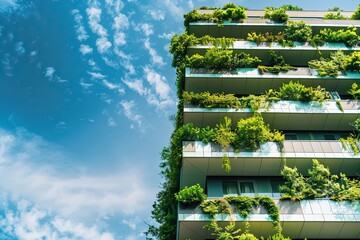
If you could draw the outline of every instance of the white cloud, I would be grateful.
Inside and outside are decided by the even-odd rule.
[[[113,127],[117,126],[117,124],[113,118],[111,117],[109,117],[107,121],[108,125],[108,126]]]
[[[17,43],[16,42],[15,49],[18,55],[23,55],[26,51],[24,47],[23,41],[22,43],[21,41]]]
[[[169,39],[170,40],[175,34],[175,32],[172,32],[168,33],[164,33],[160,35],[159,34],[159,38],[165,39]]]
[[[98,72],[92,72],[88,71],[87,73],[94,79],[102,79],[106,77],[106,76]]]
[[[54,76],[55,70],[53,67],[47,67],[45,73],[45,77],[46,77],[51,81],[52,81]]]
[[[62,217],[69,218],[73,220],[84,221],[111,214],[119,214],[130,215],[144,211],[151,204],[153,191],[147,185],[143,178],[145,170],[138,166],[118,171],[113,175],[108,173],[104,175],[90,175],[76,170],[76,166],[71,166],[71,175],[68,165],[54,167],[50,163],[62,163],[69,162],[69,156],[56,146],[45,141],[40,137],[20,129],[15,135],[0,129],[0,189],[12,195],[27,199],[45,209],[50,209],[54,213]],[[134,113],[135,103],[123,101],[122,104],[125,116],[141,125],[141,116]]]
[[[88,22],[91,29],[93,33],[95,33],[102,37],[108,36],[107,35],[107,30],[100,24],[101,18],[102,9],[95,7],[89,7],[91,8],[87,8],[86,10],[88,17]]]
[[[157,21],[161,21],[165,19],[165,13],[163,11],[159,10],[148,10],[148,12],[147,12],[153,19]]]
[[[104,79],[103,82],[103,83],[108,89],[113,90],[117,90],[118,92],[122,94],[125,93],[125,90],[120,87],[120,85],[112,83]]]
[[[143,32],[147,37],[153,34],[154,30],[153,32],[153,25],[146,23],[142,23],[137,25],[136,24],[135,29],[136,31]]]
[[[136,124],[140,131],[144,131],[142,121],[142,117],[141,115],[136,113],[135,111],[136,105],[134,101],[128,101],[124,100],[120,102],[120,105],[122,109],[122,113],[130,120],[134,122]],[[129,127],[134,128],[135,128],[134,124]]]
[[[79,11],[80,10],[75,9],[71,11],[74,17],[75,25],[75,27],[74,25],[77,34],[77,38],[81,43],[81,41],[85,41],[88,37],[88,35],[85,29],[83,22],[83,18]]]
[[[93,47],[92,49],[89,45],[81,44],[80,47],[79,51],[84,55],[89,54],[93,52]]]
[[[113,15],[117,14],[121,11],[124,6],[124,3],[120,0],[105,0],[106,5],[109,13]]]
[[[10,13],[14,11],[20,7],[20,6],[17,2],[17,0],[1,0],[0,3],[0,12],[8,12]]]
[[[108,49],[112,46],[111,41],[110,43],[106,37],[101,37],[96,40],[96,45],[99,53],[102,54],[108,51]]]
[[[114,45],[118,46],[122,46],[126,44],[126,36],[124,32],[116,32],[114,35]]]
[[[129,25],[129,21],[127,17],[126,16],[126,15],[120,13],[114,18],[114,22],[112,26],[114,30],[128,29],[130,24]]]
[[[167,83],[166,78],[163,76],[162,76],[154,70],[149,68],[150,67],[145,67],[144,70],[146,79],[150,84],[150,85],[154,87],[156,92],[160,97],[161,99],[165,100],[169,98],[170,91],[170,87]]]
[[[148,37],[146,40],[145,38],[144,45],[145,49],[147,49],[151,57],[151,60],[153,64],[162,65],[164,65],[163,58],[159,55],[158,54],[155,49],[151,47],[150,41]]]
[[[94,225],[89,227],[81,223],[71,221],[71,220],[56,216],[45,210],[33,205],[28,201],[23,199],[19,199],[11,202],[12,207],[10,208],[5,205],[10,203],[8,199],[1,199],[3,204],[2,208],[5,212],[4,216],[0,216],[0,227],[2,230],[2,237],[9,237],[5,239],[26,239],[30,240],[34,239],[44,239],[61,240],[68,239],[91,240],[95,239],[108,240],[113,240],[114,238],[113,234],[105,231],[101,231],[98,227]]]
[[[149,93],[149,90],[144,87],[142,81],[138,79],[132,80],[134,79],[124,79],[122,80],[126,85],[126,86],[133,90],[134,90],[140,94],[141,95],[145,95]]]

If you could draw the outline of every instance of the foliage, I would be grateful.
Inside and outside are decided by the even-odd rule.
[[[206,228],[213,231],[213,234],[211,235],[215,235],[217,240],[240,240],[241,238],[240,233],[241,229],[236,229],[236,227],[235,222],[231,221],[228,225],[223,228],[218,225],[217,221],[213,220],[210,223],[205,225]]]
[[[306,25],[304,21],[289,21],[284,31],[284,39],[286,40],[302,42],[305,42],[310,40],[312,36],[312,30],[311,26],[307,25]]]
[[[354,201],[360,199],[360,181],[357,179],[348,179],[344,174],[340,173],[340,175],[331,175],[330,170],[320,163],[315,159],[312,160],[312,167],[308,171],[309,177],[304,177],[298,172],[296,167],[292,168],[285,166],[281,173],[286,181],[284,185],[279,186],[279,189],[282,195],[282,199],[287,199],[296,200],[328,197],[333,200],[339,201],[346,200]]]
[[[326,14],[325,14],[323,18],[326,19],[341,20],[347,19],[340,13],[342,12],[338,11],[336,13],[330,12]]]
[[[360,20],[360,3],[357,9],[356,9],[351,17],[351,19],[358,20]]]
[[[321,58],[317,60],[312,60],[308,63],[310,68],[315,69],[316,69],[318,73],[320,76],[324,76],[337,77],[339,74],[339,69],[338,65],[334,62],[328,59],[322,58]]]
[[[358,36],[356,31],[356,27],[351,26],[346,29],[347,30],[342,29],[338,30],[333,30],[329,28],[327,28],[320,30],[320,35],[323,40],[327,42],[342,42],[346,44],[348,46],[356,46],[359,41],[359,36]]]
[[[267,210],[268,214],[272,220],[273,222],[274,227],[276,231],[276,232],[280,233],[281,232],[280,215],[279,210],[277,206],[272,199],[268,196],[257,196],[256,198],[259,204],[261,205]]]
[[[360,86],[355,82],[354,82],[351,87],[351,89],[347,92],[355,99],[360,99]]]
[[[236,142],[237,146],[243,146],[248,149],[255,149],[259,147],[259,143],[267,141],[272,135],[271,131],[268,125],[266,125],[262,118],[260,114],[255,114],[255,115],[246,119],[240,119],[238,123],[237,124],[237,130],[236,128],[237,137]]]
[[[207,199],[207,195],[203,193],[205,192],[204,191],[199,184],[197,184],[189,187],[187,186],[179,192],[175,194],[176,199],[180,202],[187,204],[188,203],[200,203]]]
[[[266,240],[291,240],[290,238],[286,237],[285,237],[280,233],[276,233],[275,235],[267,237]],[[261,238],[262,240],[264,239],[262,238]]]
[[[260,33],[258,34],[255,32],[250,32],[252,33],[248,33],[247,40],[250,41],[256,42],[258,45],[262,42],[276,42],[280,41],[284,39],[284,36],[282,32],[280,32],[276,35],[273,35],[273,33],[266,32],[265,34]]]
[[[175,34],[171,40],[171,42],[169,50],[172,55],[173,55],[172,66],[175,67],[180,67],[186,55],[186,49],[188,46],[192,46],[197,44],[197,40],[195,36],[193,35],[189,35],[185,33],[179,35]]]
[[[230,206],[229,202],[225,199],[224,198],[220,198],[220,199],[211,200],[203,201],[200,205],[201,208],[204,213],[208,214],[212,217],[214,217],[216,213],[217,214],[230,214]]]
[[[206,51],[204,56],[198,55],[200,54],[195,54],[190,57],[186,57],[186,65],[190,67],[199,68],[222,69],[226,68],[227,69],[257,67],[261,61],[258,57],[251,58],[249,54],[244,53],[234,54],[232,50],[224,49],[220,49],[215,47]]]
[[[295,70],[296,68],[287,64],[286,63],[284,57],[275,53],[275,51],[271,50],[269,52],[270,60],[269,62],[270,66],[260,66],[258,67],[259,69],[262,73],[265,72],[278,73],[282,71],[284,71]]]
[[[303,190],[303,195],[304,193],[306,198],[320,198],[329,196],[331,191],[330,192],[331,184],[331,177],[330,170],[324,166],[325,165],[318,163],[320,162],[315,159],[313,159],[312,163],[312,167],[308,170],[309,178],[308,176],[307,181],[308,187]]]
[[[222,8],[224,10],[228,9],[229,8],[235,8],[238,6],[234,3],[229,3],[225,4]]]
[[[278,23],[285,23],[288,21],[289,17],[286,13],[284,9],[282,8],[274,8],[270,7],[265,9],[265,13],[264,18],[266,18]]]
[[[304,198],[302,191],[306,186],[304,177],[299,173],[296,167],[292,168],[289,167],[285,165],[282,171],[281,170],[281,174],[286,181],[283,185],[279,186],[279,190],[282,195],[282,199],[289,199],[293,201],[296,200],[300,200]]]
[[[280,88],[278,92],[271,91],[270,95],[275,95],[279,98],[285,100],[306,101],[315,101],[322,102],[329,98],[329,96],[325,89],[319,86],[315,88],[310,87],[306,87],[298,82],[294,82],[290,81],[289,83],[285,84],[283,84]]]
[[[345,65],[346,70],[355,71],[356,71],[360,72],[360,52],[356,51],[357,52],[352,52],[351,54],[346,57],[346,67]]]
[[[247,18],[245,8],[240,6],[238,7],[233,7],[235,8],[227,7],[226,9],[224,15],[223,13],[223,18],[226,19],[233,21],[239,21],[243,19]]]
[[[184,102],[189,102],[192,104],[208,108],[234,108],[239,109],[241,106],[239,99],[232,94],[224,94],[216,93],[212,94],[208,92],[196,93],[184,91],[183,94],[183,98]]]
[[[258,203],[255,198],[254,198],[247,196],[232,196],[230,197],[226,197],[226,200],[231,204],[235,205],[236,209],[241,217],[245,218],[253,211],[253,207],[258,205]]]
[[[283,5],[279,8],[282,8],[287,11],[302,11],[303,9],[297,6],[286,4],[284,5]]]

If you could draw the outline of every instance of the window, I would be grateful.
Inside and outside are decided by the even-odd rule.
[[[327,134],[328,135],[324,135],[324,139],[327,140],[336,140],[334,136],[335,135],[331,135]]]
[[[294,134],[285,134],[285,140],[297,140],[297,136]]]
[[[237,183],[235,182],[224,182],[223,185],[223,191],[224,195],[238,195],[238,190]]]
[[[243,193],[254,193],[254,187],[252,182],[241,182],[240,185],[240,192]]]

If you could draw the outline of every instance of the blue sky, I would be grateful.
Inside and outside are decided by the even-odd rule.
[[[145,222],[152,223],[150,216],[151,207],[161,181],[159,174],[160,151],[168,142],[173,126],[169,118],[176,113],[175,70],[171,68],[171,57],[167,51],[172,34],[183,32],[182,15],[195,7],[206,6],[221,6],[228,1],[182,0],[154,0],[150,1],[128,0],[0,0],[0,239],[99,239],[103,240],[120,239],[145,239],[142,233],[146,228]],[[251,9],[281,5],[285,3],[297,5],[307,9],[325,9],[338,6],[345,10],[354,10],[357,6],[357,1],[262,1],[234,1]]]

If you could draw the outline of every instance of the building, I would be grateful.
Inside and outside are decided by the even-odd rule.
[[[281,200],[278,185],[284,182],[281,173],[285,159],[288,166],[296,168],[306,176],[314,158],[330,169],[332,174],[344,173],[351,178],[357,176],[360,171],[360,155],[355,154],[353,149],[344,147],[339,139],[348,135],[355,128],[350,124],[360,117],[360,104],[348,92],[354,82],[360,82],[360,72],[343,70],[337,77],[319,76],[317,71],[308,67],[308,62],[321,57],[328,58],[339,49],[348,55],[360,49],[356,44],[349,46],[341,42],[326,42],[321,46],[314,46],[305,42],[295,42],[293,47],[283,46],[276,42],[270,43],[246,41],[249,32],[276,34],[284,31],[287,25],[262,18],[265,12],[246,10],[247,18],[240,23],[226,21],[221,25],[207,21],[198,21],[190,22],[187,29],[188,33],[200,38],[206,35],[217,38],[237,38],[229,48],[235,53],[246,53],[261,60],[261,65],[270,65],[269,50],[273,50],[276,54],[284,57],[286,63],[297,69],[289,71],[282,71],[277,74],[265,72],[261,73],[258,68],[235,68],[228,71],[224,69],[218,70],[186,67],[182,91],[198,93],[204,92],[234,94],[239,97],[251,94],[259,95],[271,89],[278,89],[284,84],[291,82],[298,82],[308,87],[320,86],[328,91],[331,99],[321,104],[314,101],[281,100],[270,104],[267,108],[260,108],[261,116],[271,129],[278,129],[285,134],[282,151],[276,142],[264,142],[256,149],[250,151],[245,149],[236,152],[233,147],[223,149],[217,144],[211,142],[207,143],[197,140],[183,141],[180,177],[180,189],[199,183],[210,199],[220,198],[226,195],[270,196],[278,206],[283,235],[296,239],[360,239],[360,202],[334,201],[324,198],[297,201]],[[184,124],[191,123],[196,127],[203,128],[207,126],[214,127],[227,116],[231,118],[234,126],[238,120],[253,116],[254,112],[248,108],[209,108],[184,102],[182,114]],[[203,226],[212,219],[209,215],[202,212],[198,206],[185,206],[178,204],[177,239],[181,240],[190,239],[196,240],[215,239],[211,232]],[[303,21],[312,28],[312,34],[317,35],[324,27],[336,31],[352,26],[360,29],[360,20],[332,20],[322,19],[327,11],[286,11],[291,21]],[[265,209],[259,206],[247,218],[250,225],[250,232],[257,236],[268,236],[274,233],[272,223]],[[234,219],[238,227],[244,229],[243,218],[237,214],[216,214],[215,219],[222,225]],[[187,46],[186,53],[188,57],[197,54],[203,55],[214,45],[210,44]],[[230,159],[231,171],[227,173],[222,167],[222,158],[224,154]],[[197,10],[201,14],[212,14],[214,10]],[[350,17],[353,12],[341,12],[346,17]]]

